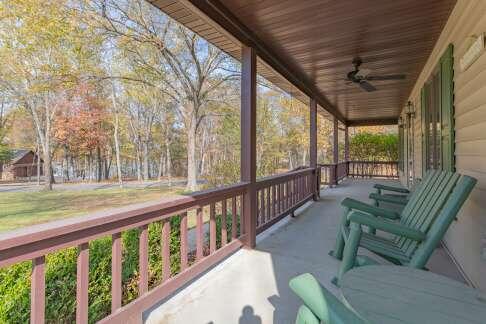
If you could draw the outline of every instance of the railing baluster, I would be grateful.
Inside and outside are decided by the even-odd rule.
[[[181,244],[180,242],[181,263],[181,271],[184,271],[188,266],[188,232],[187,225],[187,212],[185,212],[181,214],[180,230],[180,238]]]
[[[296,176],[293,180],[292,185],[293,183],[293,195],[292,206],[290,207],[294,207],[297,202],[298,198],[298,188],[297,190],[298,179]]]
[[[36,258],[32,260],[31,287],[31,314],[30,316],[32,324],[39,324],[44,323],[45,315],[45,257],[41,256]]]
[[[201,208],[197,208],[196,215],[196,260],[199,261],[204,257],[203,254],[203,244],[204,234],[203,213],[203,209]]]
[[[76,264],[76,323],[88,323],[88,295],[89,273],[89,243],[83,243],[78,246],[78,256]]]
[[[299,189],[298,191],[299,185],[299,177],[295,177],[294,180],[294,198],[293,207],[296,205],[299,200]]]
[[[77,270],[76,277],[77,275],[76,294],[76,324],[84,324],[88,323],[88,306],[89,272],[89,243],[81,243],[78,247],[77,266]]]
[[[261,222],[260,223],[261,211],[261,204],[260,199],[261,193],[258,189],[256,192],[256,206],[257,204],[256,213],[257,211],[256,219],[256,223],[257,227],[259,226]]]
[[[260,191],[260,221],[258,225],[264,224],[265,222],[265,190],[263,189],[261,190]]]
[[[232,207],[231,213],[232,215],[231,234],[232,241],[233,240],[237,238],[237,214],[236,216],[237,210],[237,204],[236,197],[232,197],[231,201]]]
[[[296,177],[294,180],[295,196],[293,207],[297,204],[300,199],[300,177]]]
[[[315,174],[310,174],[312,175],[308,175],[305,179],[305,190],[306,196],[312,193],[310,189],[312,182],[312,178],[318,176]]]
[[[139,297],[148,292],[148,225],[144,225],[140,227],[139,242],[139,270],[140,274],[139,283]]]
[[[272,186],[272,218],[276,217],[276,202],[277,204],[276,195],[277,186]]]
[[[293,204],[294,196],[294,183],[292,178],[289,182],[289,202],[288,209],[292,208]]]
[[[301,201],[303,199],[304,195],[304,185],[303,181],[305,178],[305,176],[303,176],[298,178],[298,195],[299,197],[298,201]]]
[[[216,229],[215,210],[215,203],[211,203],[210,206],[210,222],[209,220],[210,226],[210,254],[214,253],[216,250]]]
[[[294,184],[293,179],[290,179],[289,184],[289,202],[288,209],[292,208],[293,204],[294,194]]]
[[[222,216],[221,225],[221,247],[224,247],[227,243],[227,201],[225,198],[221,203],[221,218]]]
[[[113,313],[121,307],[122,295],[122,242],[121,233],[116,233],[112,235],[112,305],[111,309],[112,313]]]
[[[305,186],[304,185],[305,176],[301,176],[303,177],[299,177],[299,201],[303,199],[304,197],[304,192],[305,194],[304,190]]]
[[[289,209],[290,207],[290,200],[291,196],[290,191],[290,181],[288,181],[284,184],[286,185],[285,192],[285,210]]]
[[[244,214],[243,207],[244,209],[243,198],[245,196],[241,195],[239,197],[239,207],[240,213],[239,217],[240,221],[240,235],[246,234],[246,221],[244,217],[243,216]]]
[[[283,208],[283,212],[285,212],[287,208],[287,202],[288,196],[287,198],[288,190],[288,183],[287,181],[283,183],[283,188],[282,186],[283,192],[283,205],[282,203]]]
[[[170,219],[166,219],[162,221],[162,235],[161,239],[162,247],[162,282],[166,281],[170,278],[171,274],[170,250],[170,236],[171,228]]]
[[[267,187],[266,198],[266,219],[268,222],[271,218],[271,213],[270,215],[271,207],[271,186],[269,187]]]
[[[301,177],[300,178],[300,199],[304,199],[305,195],[306,197],[305,190],[305,179],[308,177],[305,175]]]
[[[299,191],[298,189],[299,195],[299,199],[297,200],[301,201],[304,197],[304,182],[305,176],[300,176],[299,179]]]
[[[309,178],[309,176],[307,175],[303,177],[302,180],[303,193],[302,197],[305,198],[307,195],[307,182]]]
[[[278,185],[278,197],[279,195],[278,202],[278,214],[280,215],[283,211],[283,185],[284,184],[280,183]]]

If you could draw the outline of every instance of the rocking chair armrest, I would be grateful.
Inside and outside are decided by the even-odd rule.
[[[342,303],[330,292],[319,283],[311,273],[305,273],[293,278],[289,281],[289,285],[296,295],[300,297],[306,307],[321,321],[325,323],[365,323],[356,315]]]
[[[381,184],[375,184],[373,187],[377,189],[385,190],[388,191],[392,191],[407,194],[411,192],[409,190],[405,188],[389,186]]]
[[[363,213],[354,211],[348,215],[348,221],[368,226],[375,228],[379,230],[393,234],[411,239],[419,242],[425,240],[426,234],[422,232],[395,222],[391,222],[384,219],[379,219]]]
[[[396,204],[401,205],[405,205],[408,203],[408,199],[404,196],[403,197],[395,196],[382,195],[375,193],[370,193],[369,198],[374,200],[384,202]]]
[[[378,216],[390,219],[395,220],[400,218],[400,214],[396,212],[377,207],[351,198],[345,198],[341,203],[341,205],[349,208],[353,210],[356,210],[374,215],[374,216]]]

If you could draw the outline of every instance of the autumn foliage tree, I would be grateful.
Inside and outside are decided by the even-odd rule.
[[[97,167],[96,176],[97,181],[101,181],[102,173],[102,154],[109,142],[109,126],[107,110],[107,103],[100,99],[90,85],[81,84],[72,91],[70,96],[65,99],[60,108],[55,123],[55,138],[59,144],[64,148],[66,161],[69,161],[69,155],[74,154],[84,156],[86,161],[85,172],[88,173],[91,168],[93,157],[96,156]]]

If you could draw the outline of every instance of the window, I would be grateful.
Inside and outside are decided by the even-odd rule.
[[[439,63],[434,70],[431,76],[424,86],[421,95],[422,108],[423,158],[423,172],[430,169],[438,169],[454,171],[454,136],[453,121],[454,117],[453,108],[453,59],[452,54],[453,48],[451,44],[441,58]]]

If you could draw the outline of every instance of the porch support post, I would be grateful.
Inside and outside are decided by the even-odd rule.
[[[256,183],[256,54],[254,49],[246,46],[242,46],[242,64],[241,87],[241,182],[249,182],[248,191],[244,194],[243,201],[244,232],[246,235],[245,247],[249,248],[254,248],[256,243],[256,227],[257,201],[255,185]]]
[[[310,138],[309,142],[310,152],[310,167],[314,169],[314,175],[312,178],[312,187],[315,191],[312,198],[316,201],[319,194],[319,189],[317,165],[317,103],[315,99],[311,97],[310,102],[310,135],[309,133]]]
[[[346,170],[346,176],[350,175],[349,174],[349,158],[350,160],[349,151],[349,131],[348,126],[345,126],[345,144],[344,150],[345,148],[345,154]]]
[[[349,161],[349,137],[348,126],[346,126],[345,129],[345,160],[346,162]]]
[[[334,166],[333,177],[332,181],[334,185],[337,185],[337,165],[339,162],[339,157],[338,136],[338,120],[334,115],[333,124],[333,162]]]

